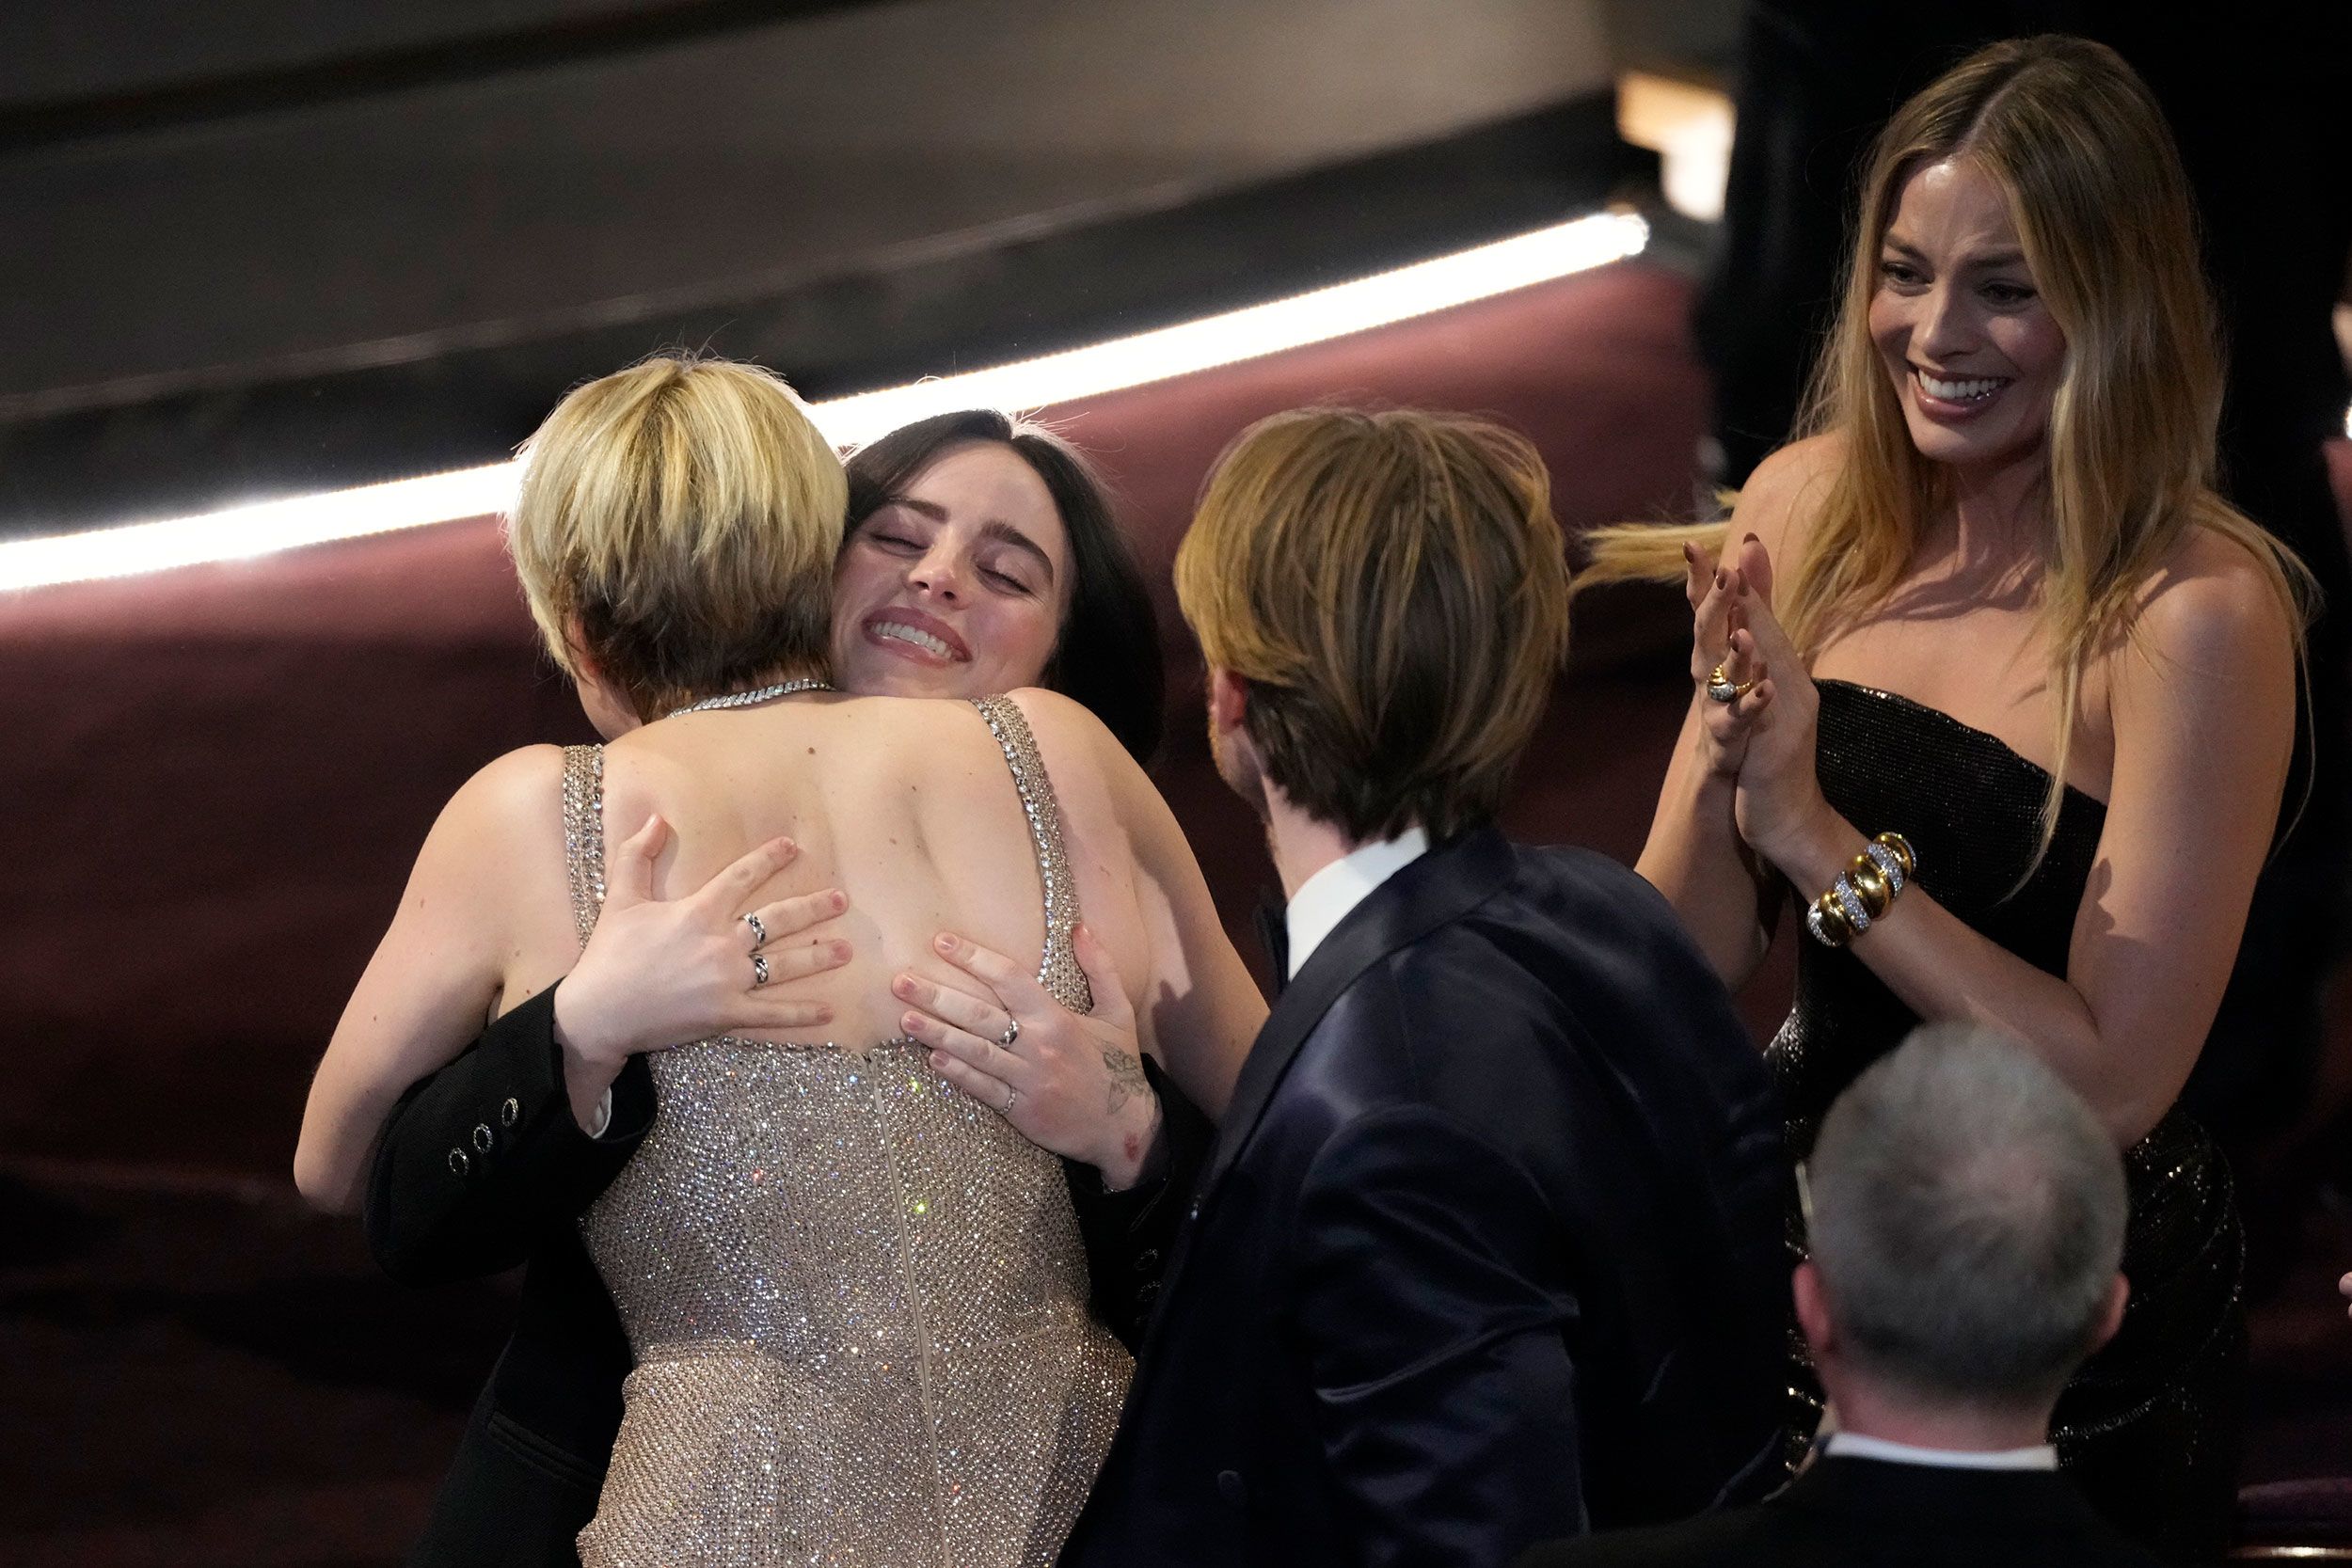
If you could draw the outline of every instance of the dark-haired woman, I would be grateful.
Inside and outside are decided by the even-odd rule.
[[[750,1006],[739,911],[716,889],[666,903],[612,901],[571,974],[498,1021],[460,1058],[412,1086],[386,1123],[364,1197],[370,1243],[386,1269],[409,1283],[477,1275],[530,1261],[516,1330],[482,1396],[412,1562],[425,1564],[570,1562],[573,1538],[593,1512],[619,1420],[629,1352],[609,1295],[588,1262],[574,1223],[627,1163],[654,1113],[650,1076],[624,1071],[597,1138],[577,1122],[560,1091],[569,1061],[740,1027]],[[849,459],[850,523],[834,573],[834,679],[843,689],[866,695],[977,696],[1031,685],[1050,686],[1085,703],[1140,761],[1158,744],[1164,676],[1150,599],[1099,483],[1075,451],[1047,431],[980,409],[935,416],[877,439]],[[1040,1068],[1009,1116],[1018,1130],[1063,1155],[1092,1268],[1094,1310],[1131,1345],[1138,1338],[1184,1187],[1210,1133],[1195,1104],[1220,1111],[1238,1065],[1205,1051],[1168,1057],[1175,1085],[1116,1083],[1086,1018],[1034,1007],[1015,1048]],[[1131,1094],[1158,1093],[1161,1135],[1133,1188],[1110,1193],[1092,1165],[1071,1156],[1114,1111],[1132,1114]],[[941,1072],[994,1105],[1007,1097],[948,1053]],[[646,840],[614,847],[613,886],[620,887]],[[914,1002],[952,1010],[959,999],[945,988]],[[471,1140],[486,1129],[498,1150],[485,1159]],[[970,989],[999,1002],[985,976],[973,975]]]

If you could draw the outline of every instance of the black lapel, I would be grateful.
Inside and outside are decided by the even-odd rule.
[[[1285,905],[1274,895],[1270,893],[1262,895],[1254,914],[1254,923],[1262,946],[1269,960],[1275,992],[1278,997],[1287,989],[1289,978],[1288,940]]]
[[[1204,1202],[1247,1143],[1300,1046],[1334,1003],[1368,968],[1466,912],[1502,886],[1513,870],[1513,848],[1494,828],[1478,828],[1433,849],[1394,875],[1352,910],[1320,944],[1277,1000],[1240,1072],[1207,1167],[1196,1191]]]
[[[1204,1171],[1163,1273],[1157,1308],[1152,1313],[1138,1364],[1151,1367],[1196,1239],[1195,1220],[1261,1119],[1279,1081],[1310,1033],[1344,990],[1372,965],[1468,911],[1503,885],[1515,867],[1513,847],[1493,828],[1480,828],[1432,849],[1395,874],[1348,913],[1311,955],[1295,978],[1281,990],[1241,1070]]]

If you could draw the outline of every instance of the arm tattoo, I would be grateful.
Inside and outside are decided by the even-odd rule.
[[[1104,1048],[1103,1057],[1109,1075],[1106,1111],[1115,1113],[1133,1096],[1149,1092],[1148,1081],[1136,1055],[1123,1050]]]

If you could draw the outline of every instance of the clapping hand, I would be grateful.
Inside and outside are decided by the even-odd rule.
[[[1772,606],[1772,565],[1765,546],[1751,533],[1740,542],[1729,575],[1738,610],[1740,667],[1756,682],[1751,694],[1766,705],[1747,729],[1737,772],[1734,816],[1742,839],[1763,859],[1784,865],[1832,814],[1818,780],[1819,698],[1804,659],[1778,621]]]
[[[1032,974],[1011,960],[952,933],[942,933],[935,943],[939,955],[969,977],[979,995],[902,973],[894,983],[894,993],[910,1007],[901,1023],[908,1035],[930,1048],[930,1065],[950,1084],[1002,1113],[1021,1133],[1049,1151],[1096,1166],[1112,1190],[1134,1184],[1158,1131],[1159,1104],[1143,1073],[1132,1008],[1108,954],[1082,923],[1073,933],[1073,951],[1092,992],[1094,1009],[1085,1017],[1072,1012],[1046,991]]]
[[[1695,685],[1714,699],[1702,705],[1702,746],[1708,770],[1718,777],[1731,777],[1739,772],[1753,730],[1772,701],[1772,692],[1763,674],[1753,635],[1741,625],[1743,582],[1738,563],[1729,556],[1711,567],[1695,546],[1685,545],[1686,596],[1693,614],[1692,676]]]

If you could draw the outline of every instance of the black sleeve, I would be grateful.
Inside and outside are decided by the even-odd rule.
[[[614,1084],[612,1118],[602,1138],[589,1139],[572,1115],[553,1023],[554,986],[498,1019],[455,1060],[408,1088],[391,1113],[373,1156],[364,1202],[365,1230],[374,1258],[387,1274],[408,1284],[495,1274],[520,1264],[548,1227],[580,1215],[618,1174],[651,1124],[656,1100],[644,1057],[633,1055]]]
[[[1128,1190],[1105,1192],[1093,1166],[1065,1160],[1064,1164],[1089,1266],[1092,1311],[1132,1353],[1139,1350],[1158,1293],[1163,1267],[1215,1138],[1215,1125],[1172,1085],[1155,1060],[1147,1054],[1142,1059],[1143,1070],[1160,1101],[1162,1116],[1155,1171]]]
[[[1537,1540],[1581,1533],[1586,1528],[1574,1368],[1566,1338],[1579,1308],[1566,1275],[1566,1251],[1542,1191],[1518,1165],[1454,1119],[1429,1106],[1404,1105],[1360,1117],[1318,1153],[1300,1194],[1292,1327],[1306,1355],[1323,1443],[1324,1494],[1355,1536],[1345,1559],[1367,1568],[1502,1563]]]

